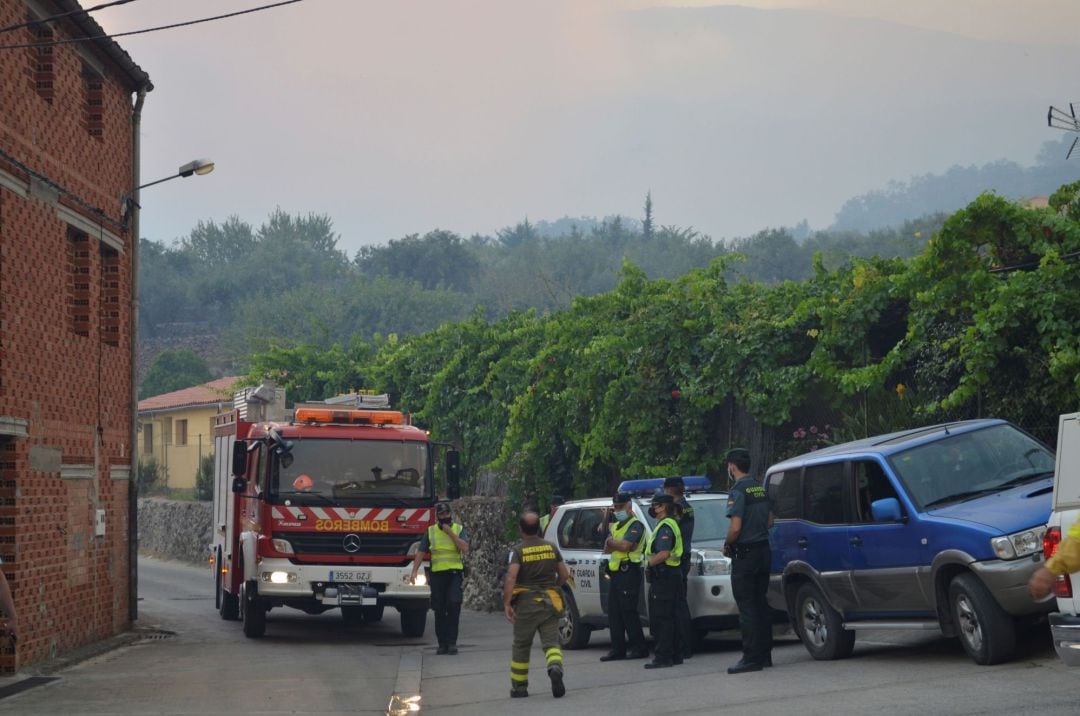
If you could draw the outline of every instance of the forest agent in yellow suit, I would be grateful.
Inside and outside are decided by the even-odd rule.
[[[1069,528],[1065,538],[1060,543],[1054,556],[1047,560],[1044,566],[1040,568],[1030,576],[1028,587],[1030,594],[1036,599],[1041,599],[1050,594],[1057,576],[1062,575],[1067,575],[1080,570],[1080,519]]]

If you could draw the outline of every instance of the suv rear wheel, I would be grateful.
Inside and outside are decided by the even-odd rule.
[[[563,613],[558,622],[558,628],[560,644],[563,648],[573,650],[585,648],[589,642],[591,634],[591,628],[587,625],[581,623],[580,616],[572,595],[563,591],[566,606]]]
[[[826,601],[818,588],[810,583],[805,583],[797,590],[795,602],[795,627],[800,638],[813,658],[817,660],[831,660],[845,658],[853,652],[856,633],[844,629],[841,617]]]
[[[1015,650],[1016,632],[1014,621],[999,605],[975,574],[965,573],[954,578],[949,587],[949,604],[961,642],[968,654],[977,664],[988,665],[1000,663],[1010,658]]]

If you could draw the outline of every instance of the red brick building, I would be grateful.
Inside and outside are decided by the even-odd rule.
[[[88,14],[78,14],[0,33],[0,557],[13,590],[21,627],[16,649],[0,637],[0,671],[10,671],[128,629],[133,618],[132,479],[133,238],[122,201],[138,183],[138,126],[143,96],[152,88],[149,78],[114,41],[106,38],[68,43],[62,41],[105,34]],[[76,0],[0,0],[0,29],[82,10]]]

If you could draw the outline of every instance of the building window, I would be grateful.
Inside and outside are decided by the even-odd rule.
[[[183,446],[187,445],[188,439],[188,423],[187,419],[177,419],[175,422],[175,445],[179,446]]]
[[[163,428],[162,432],[163,436],[163,441],[165,445],[172,445],[172,436],[173,420],[170,416],[163,419]]]
[[[91,301],[90,280],[90,245],[88,235],[69,226],[67,237],[69,279],[68,284],[68,316],[70,329],[77,335],[89,336],[90,328],[90,305]]]
[[[32,86],[39,96],[51,104],[54,96],[54,47],[50,44],[54,39],[54,32],[46,22],[27,26],[29,48],[26,48],[29,74]],[[34,22],[39,19],[31,13],[27,18],[27,22]]]
[[[147,455],[152,455],[153,453],[154,431],[152,423],[147,423],[143,425],[143,453]]]
[[[83,105],[84,113],[83,123],[89,135],[98,139],[102,139],[104,126],[103,111],[103,90],[104,82],[100,73],[84,62],[82,72],[84,101]]]
[[[101,282],[101,295],[99,311],[101,338],[102,343],[118,348],[120,342],[121,312],[120,271],[119,252],[105,244],[99,244],[100,250]]]

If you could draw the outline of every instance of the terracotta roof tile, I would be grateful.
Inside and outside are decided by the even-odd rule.
[[[235,385],[241,377],[225,377],[200,385],[146,398],[138,402],[138,413],[150,412],[214,404],[231,401]]]

